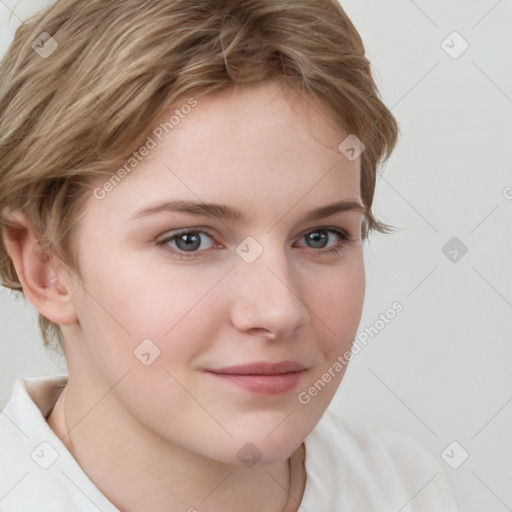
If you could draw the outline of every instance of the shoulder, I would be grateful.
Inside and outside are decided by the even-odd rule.
[[[357,422],[344,417],[328,409],[306,441],[306,451],[307,471],[317,474],[311,480],[319,482],[318,476],[321,475],[322,484],[336,488],[345,506],[357,506],[371,510],[391,510],[394,506],[398,510],[420,512],[435,510],[446,512],[457,512],[453,494],[441,467],[433,456],[420,442],[408,435],[377,426]],[[332,492],[325,488],[323,492]]]
[[[48,425],[46,418],[67,380],[66,375],[43,377],[19,377],[14,383],[10,399],[0,413],[0,495],[2,512],[35,511],[46,512],[91,510],[91,502],[95,505],[94,509],[111,512],[119,512],[101,493],[84,472],[64,445]]]

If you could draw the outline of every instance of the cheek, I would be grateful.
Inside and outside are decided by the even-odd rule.
[[[85,286],[78,290],[79,299],[76,305],[85,343],[96,353],[101,353],[104,359],[117,365],[131,365],[135,359],[133,352],[144,339],[151,339],[164,356],[172,352],[172,356],[159,358],[162,363],[184,358],[200,349],[193,339],[200,339],[201,332],[212,328],[212,323],[221,317],[216,312],[221,303],[217,293],[209,293],[219,279],[219,270],[203,273],[200,278],[192,266],[166,265],[149,265],[136,258],[117,258],[107,251],[97,257],[99,264],[83,269]],[[176,340],[187,339],[187,343],[176,344]]]
[[[311,315],[313,324],[312,331],[315,338],[318,360],[308,380],[298,393],[297,400],[301,409],[308,418],[311,429],[330,403],[344,376],[350,360],[350,350],[360,322],[363,307],[365,287],[364,262],[362,258],[355,258],[342,267],[327,275],[317,280],[317,284],[322,284],[321,289],[317,287],[317,294],[309,296],[313,299],[311,310],[315,311]]]
[[[325,339],[327,348],[335,350],[350,344],[355,336],[360,322],[364,302],[365,282],[364,265],[362,257],[354,257],[343,266],[329,269],[310,281],[308,287],[316,292],[309,294],[310,303],[308,305],[312,311],[312,320],[320,326],[324,325],[322,331],[326,333]]]

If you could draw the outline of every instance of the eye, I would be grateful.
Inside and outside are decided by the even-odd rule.
[[[200,248],[203,250],[210,248],[214,245],[213,240],[203,229],[190,229],[168,234],[166,237],[157,242],[158,245],[170,250],[179,256],[184,258],[194,256]],[[207,238],[213,243],[209,244],[204,242],[204,238]],[[190,255],[184,253],[192,253]]]
[[[174,255],[180,258],[189,258],[201,256],[201,253],[215,246],[213,239],[204,229],[199,228],[189,229],[191,228],[169,233],[163,238],[157,241],[157,245],[169,251]],[[335,254],[340,252],[344,248],[346,244],[354,239],[349,236],[347,232],[338,228],[334,228],[322,227],[308,232],[300,237],[306,240],[309,247],[315,249],[322,254]],[[334,243],[329,247],[329,239],[333,240]]]
[[[346,231],[336,228],[329,228],[318,228],[303,235],[302,238],[306,239],[309,246],[315,249],[321,249],[323,253],[338,253],[345,247],[346,243],[353,240]],[[334,244],[330,248],[326,248],[329,240],[329,235],[334,235]]]

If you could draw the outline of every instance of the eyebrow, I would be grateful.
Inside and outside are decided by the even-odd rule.
[[[223,220],[244,221],[246,216],[238,209],[230,206],[214,203],[195,202],[179,200],[173,201],[166,201],[145,207],[137,211],[132,219],[136,219],[158,213],[165,212],[177,212],[199,216],[211,217]],[[358,200],[345,200],[323,206],[312,210],[306,213],[304,220],[316,220],[333,215],[337,213],[349,211],[357,211],[365,214],[367,210]]]

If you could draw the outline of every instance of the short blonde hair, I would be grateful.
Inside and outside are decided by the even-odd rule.
[[[196,97],[235,84],[278,78],[326,106],[339,126],[358,137],[367,147],[361,156],[361,197],[367,209],[362,230],[363,239],[372,230],[388,233],[392,228],[378,221],[371,212],[378,165],[389,157],[396,143],[398,132],[397,122],[380,99],[360,35],[336,0],[133,0],[126,2],[112,0],[58,0],[49,7],[27,20],[17,29],[14,39],[0,65],[0,213],[6,208],[23,212],[32,223],[43,241],[71,268],[78,272],[72,241],[73,229],[91,192],[91,180],[101,175],[110,176],[144,143],[163,111],[177,105],[184,98]],[[0,276],[5,287],[24,293],[17,274],[0,238]],[[45,347],[54,342],[64,351],[61,328],[40,314],[39,323]],[[7,217],[1,215],[2,231],[8,224]]]

